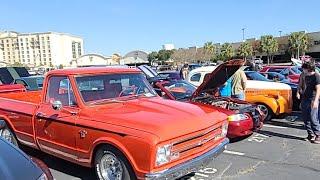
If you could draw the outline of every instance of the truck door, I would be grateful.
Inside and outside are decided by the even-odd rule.
[[[75,122],[77,118],[78,107],[74,95],[73,90],[69,81],[68,77],[64,76],[53,76],[49,77],[48,86],[46,92],[46,96],[44,101],[40,104],[39,108],[36,113],[35,121],[36,125],[36,138],[40,147],[42,151],[69,159],[76,160],[75,129]],[[52,108],[54,103],[61,103],[61,108],[57,109]]]

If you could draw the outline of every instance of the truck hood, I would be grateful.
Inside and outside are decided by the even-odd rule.
[[[236,60],[231,60],[221,64],[217,67],[214,70],[214,71],[209,74],[206,75],[203,82],[196,90],[191,97],[191,99],[198,97],[201,93],[208,92],[214,92],[222,85],[244,64],[244,60],[240,59],[234,59]]]
[[[215,124],[227,119],[227,115],[211,107],[207,107],[193,104],[170,100],[166,100],[159,97],[152,98],[141,98],[127,101],[120,103],[112,103],[94,106],[90,107],[90,114],[95,114],[95,121],[105,122],[106,123],[136,129],[154,134],[159,137],[161,141],[165,141],[174,138],[211,127]]]

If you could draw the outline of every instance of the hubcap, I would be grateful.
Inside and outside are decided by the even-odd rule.
[[[120,180],[122,179],[123,169],[121,163],[114,154],[108,152],[101,158],[100,165],[100,169],[103,179],[108,180]]]
[[[12,135],[10,131],[9,130],[5,128],[4,130],[3,128],[1,132],[0,130],[1,134],[0,132],[1,136],[2,137],[9,142],[12,143],[13,141]]]
[[[268,108],[264,105],[258,105],[258,107],[265,116],[266,117],[267,117],[269,112]]]

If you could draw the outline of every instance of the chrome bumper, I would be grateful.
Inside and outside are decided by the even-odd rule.
[[[160,172],[157,172],[146,174],[145,177],[146,180],[161,179],[167,180],[168,179],[175,179],[186,175],[192,172],[195,172],[207,165],[216,157],[220,154],[225,150],[226,146],[229,142],[229,141],[230,140],[226,139],[217,146],[211,150],[200,156],[168,169],[164,170]]]

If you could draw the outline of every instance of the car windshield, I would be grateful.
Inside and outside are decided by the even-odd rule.
[[[155,92],[142,74],[134,74],[106,74],[94,75],[80,76],[76,78],[77,85],[81,95],[84,102],[92,104],[111,102],[116,102],[113,100],[128,100],[129,97],[152,97],[157,96]]]
[[[269,79],[268,79],[264,76],[261,74],[257,72],[245,72],[246,75],[249,80],[265,81],[269,81]]]
[[[163,85],[167,90],[171,92],[171,93],[177,100],[181,99],[185,99],[191,97],[194,92],[195,92],[196,88],[196,87],[186,81],[182,80],[173,80],[175,81],[171,81],[164,84]]]

